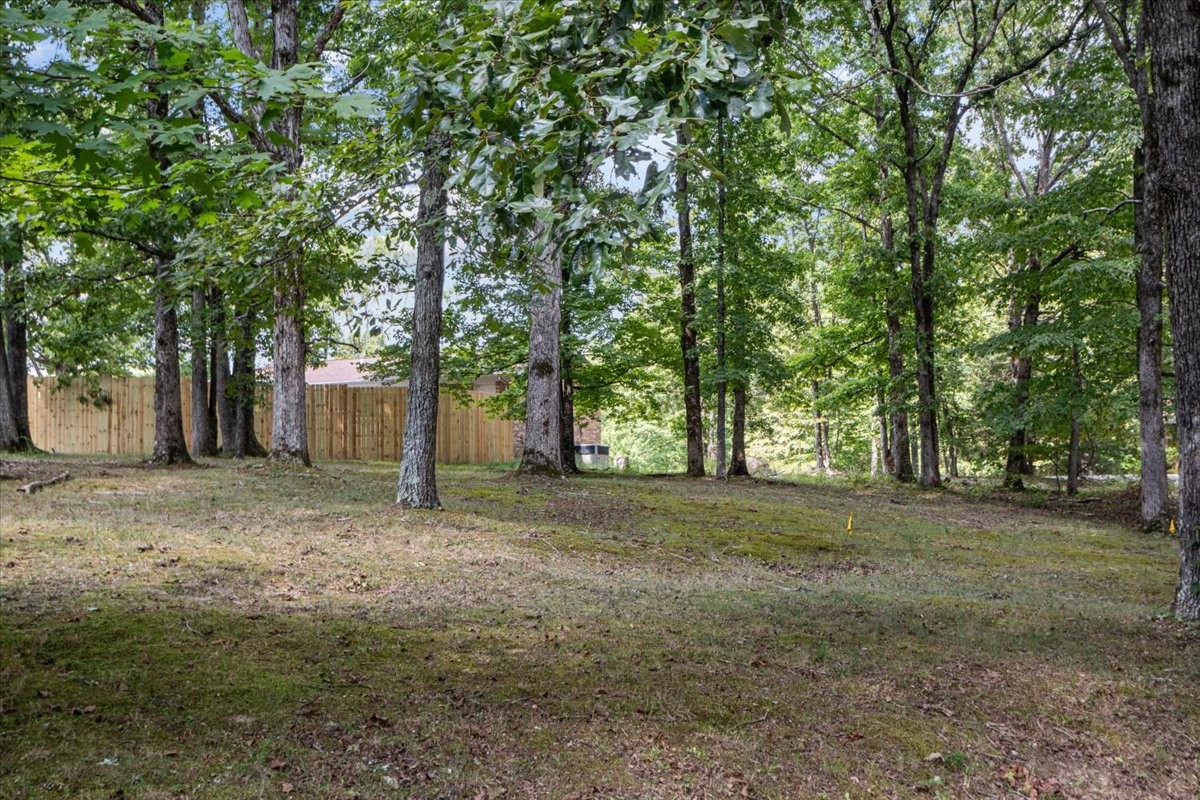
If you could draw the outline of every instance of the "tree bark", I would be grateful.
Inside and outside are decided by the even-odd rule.
[[[1144,125],[1143,146],[1135,150],[1134,165],[1135,172],[1134,198],[1141,201],[1134,206],[1135,236],[1139,257],[1136,291],[1139,320],[1137,341],[1138,363],[1138,413],[1141,456],[1140,471],[1141,489],[1140,494],[1142,527],[1148,531],[1166,531],[1169,521],[1168,496],[1169,488],[1165,445],[1166,437],[1163,408],[1162,379],[1163,300],[1162,291],[1163,268],[1157,169],[1158,154],[1152,116]]]
[[[272,439],[270,457],[273,461],[311,466],[307,440],[305,367],[307,352],[307,343],[304,324],[305,288],[303,273],[304,256],[298,242],[286,241],[281,245],[292,252],[277,260],[273,268],[274,288]],[[272,0],[272,24],[273,42],[271,65],[273,69],[286,70],[298,64],[299,52],[297,0]],[[282,111],[272,124],[272,128],[286,144],[276,153],[276,158],[284,164],[291,179],[296,181],[302,162],[301,135],[302,105],[293,105]],[[291,201],[296,195],[295,183],[284,185],[284,196]]]
[[[953,417],[948,406],[943,409],[943,417],[946,430],[947,450],[947,463],[950,477],[954,478],[958,478],[958,469],[956,439],[954,431]]]
[[[731,459],[728,476],[749,476],[746,456],[745,435],[747,396],[747,391],[743,382],[739,381],[734,384],[733,394],[734,398],[733,407]]]
[[[813,379],[809,382],[813,407],[814,441],[814,449],[815,465],[818,472],[828,475],[831,470],[831,455],[828,438],[828,424],[820,408],[821,396],[820,380]]]
[[[156,464],[165,465],[191,462],[183,429],[178,327],[176,302],[169,278],[171,259],[165,256],[155,256],[155,372],[154,395],[155,436],[151,461]]]
[[[830,450],[828,424],[821,407],[821,385],[819,379],[811,379],[810,386],[813,409],[815,434],[814,441],[814,453],[818,472],[828,475],[832,469],[831,448]],[[820,297],[817,283],[814,279],[810,284],[810,300],[813,317],[812,321],[813,327],[820,329],[823,325],[820,307]],[[816,253],[815,233],[810,232],[809,248],[812,253]]]
[[[576,443],[575,436],[574,385],[572,375],[572,360],[568,355],[564,354],[561,368],[562,372],[560,396],[561,404],[561,413],[560,432],[562,439],[561,447],[562,467],[564,473],[571,474],[580,472],[577,462],[575,448]]]
[[[1070,422],[1070,433],[1068,457],[1067,492],[1068,496],[1077,495],[1081,468],[1080,445],[1080,423],[1077,415],[1073,411]]]
[[[877,400],[880,411],[877,421],[878,427],[878,435],[883,473],[887,475],[895,475],[894,455],[892,451],[889,432],[889,424],[887,415],[885,411],[885,404],[881,395]]]
[[[218,423],[220,451],[224,456],[234,453],[235,429],[235,410],[227,342],[226,315],[223,293],[218,289],[213,288],[209,303],[213,311],[212,318],[210,392]]]
[[[255,366],[255,318],[252,311],[248,310],[237,316],[238,340],[234,355],[232,377],[234,404],[234,433],[231,453],[235,458],[242,459],[249,457],[265,457],[269,454],[258,439],[255,430],[254,411],[257,380]]]
[[[174,256],[170,247],[161,244],[153,258],[155,269],[155,319],[154,332],[155,354],[155,376],[154,399],[155,433],[151,463],[170,464],[191,461],[183,432],[177,308],[177,300],[169,277]],[[164,121],[169,118],[170,102],[165,92],[157,91],[147,100],[147,114],[152,119]],[[170,158],[160,143],[150,137],[146,143],[148,153],[164,173],[171,165]],[[143,8],[145,21],[161,27],[164,23],[163,8],[161,2],[147,2]],[[146,46],[148,66],[154,70],[159,66],[157,52],[153,46]]]
[[[191,417],[192,449],[195,454],[201,456],[216,456],[218,452],[216,410],[210,402],[210,391],[209,372],[211,356],[208,346],[207,323],[207,291],[193,288],[191,311],[192,342],[191,355],[192,376]]]
[[[688,185],[688,148],[691,140],[686,121],[680,125],[677,136],[679,151],[676,167],[676,197],[679,239],[679,252],[678,271],[681,290],[681,310],[680,321],[683,364],[687,451],[687,476],[703,477],[705,473],[701,397],[701,380],[696,328],[695,269],[692,254],[691,205]]]
[[[1067,484],[1067,495],[1072,496],[1077,494],[1082,467],[1080,442],[1081,436],[1081,427],[1078,410],[1075,406],[1075,400],[1073,397],[1070,415],[1070,433],[1068,457]],[[1072,345],[1073,387],[1077,396],[1081,396],[1084,390],[1080,362],[1079,345]]]
[[[6,343],[4,333],[4,327],[0,325],[0,452],[16,452],[22,449],[21,442],[17,428],[15,411],[13,402]]]
[[[1091,0],[1137,99],[1142,121],[1142,143],[1134,153],[1134,230],[1140,260],[1136,286],[1139,315],[1138,341],[1139,433],[1141,452],[1141,516],[1143,527],[1148,530],[1162,530],[1167,526],[1169,489],[1165,449],[1165,431],[1162,389],[1162,363],[1163,305],[1162,297],[1163,249],[1161,207],[1159,193],[1160,157],[1155,102],[1151,92],[1151,66],[1146,56],[1148,13],[1131,17],[1123,12],[1119,17],[1112,14],[1105,0]]]
[[[1150,0],[1145,6],[1154,82],[1154,117],[1157,129],[1159,200],[1172,323],[1175,373],[1177,390],[1176,413],[1180,461],[1179,476],[1180,513],[1177,529],[1180,540],[1181,565],[1174,607],[1175,616],[1184,620],[1200,620],[1200,235],[1200,100],[1200,5],[1193,0]]]
[[[732,285],[731,298],[734,312],[732,325],[733,345],[729,354],[732,365],[737,372],[732,384],[733,399],[730,459],[727,476],[748,476],[745,436],[747,409],[748,373],[746,362],[745,320],[748,312],[746,298],[747,289],[740,280],[735,280]],[[730,262],[733,267],[731,274],[739,279],[741,274],[737,267],[737,252],[736,243],[729,251]]]
[[[562,305],[562,260],[561,245],[547,223],[539,223],[534,226],[531,238],[534,247],[540,248],[533,259],[535,285],[532,290],[530,304],[530,332],[526,395],[525,439],[520,471],[527,474],[542,474],[559,476],[563,474],[560,334]]]
[[[725,257],[726,200],[725,157],[726,146],[725,135],[725,115],[721,114],[717,121],[718,170],[720,174],[717,187],[717,227],[716,322],[716,356],[718,379],[716,386],[715,457],[715,478],[725,479],[727,471],[726,430],[727,404],[727,381],[725,376],[727,367],[726,338]]]
[[[307,350],[303,321],[300,316],[303,305],[303,289],[299,284],[299,278],[294,275],[281,279],[281,286],[276,290],[274,303],[275,317],[273,336],[273,386],[271,460],[284,463],[297,463],[311,467],[307,444],[305,363]]]
[[[915,318],[917,362],[918,411],[920,450],[920,485],[927,487],[937,487],[941,482],[939,464],[937,415],[936,411],[937,399],[935,365],[935,330],[934,297],[930,283],[934,274],[935,254],[936,217],[931,217],[927,210],[920,264],[914,263],[912,290]]]
[[[1029,442],[1026,420],[1033,366],[1032,357],[1027,353],[1017,352],[1010,357],[1010,373],[1014,382],[1014,418],[1016,422],[1009,439],[1004,480],[1005,486],[1016,491],[1024,490],[1023,476],[1032,473],[1032,465],[1028,455]],[[1015,330],[1037,326],[1040,314],[1040,292],[1034,291],[1026,299],[1022,309],[1010,311],[1009,330]],[[1036,254],[1029,257],[1025,270],[1031,274],[1041,272],[1040,258]]]
[[[560,433],[562,441],[561,447],[562,467],[564,473],[571,474],[579,473],[575,450],[575,425],[573,359],[568,343],[571,328],[570,309],[567,297],[571,285],[574,261],[578,256],[579,250],[571,258],[564,261],[562,276],[564,295],[562,306],[560,343],[561,357],[561,383],[560,392],[561,412]]]
[[[0,316],[3,321],[4,346],[0,348],[0,356],[6,360],[10,414],[20,450],[34,450],[28,412],[28,332],[25,290],[25,276],[22,265],[22,244],[19,235],[11,236],[4,251],[3,264],[3,291],[1,295]]]
[[[13,316],[5,320],[5,331],[7,347],[7,360],[15,426],[23,448],[29,450],[34,450],[29,417],[28,392],[28,329],[24,316],[23,307],[19,306],[12,312]]]
[[[436,483],[436,441],[440,378],[440,345],[445,264],[445,229],[447,200],[444,165],[448,137],[441,133],[431,133],[426,142],[417,218],[417,257],[413,315],[411,363],[404,436],[398,482],[397,503],[404,507],[434,509],[441,508]]]
[[[909,454],[909,424],[901,389],[905,382],[905,370],[902,346],[902,331],[899,300],[890,286],[885,293],[885,312],[887,335],[889,381],[887,395],[891,428],[890,447],[885,460],[890,461],[888,472],[901,482],[910,482],[914,479],[912,459]],[[880,235],[881,247],[887,259],[889,279],[893,274],[893,255],[895,251],[895,234],[891,214],[885,211],[880,214]],[[887,179],[888,169],[885,164],[880,170],[881,185]],[[887,197],[881,194],[881,205]]]
[[[890,449],[893,466],[892,473],[899,482],[911,482],[914,478],[913,461],[910,452],[910,441],[908,415],[903,406],[904,399],[900,391],[905,382],[904,355],[901,347],[902,333],[898,302],[889,292],[886,302],[886,317],[889,373],[888,404],[891,410],[890,416],[891,426]]]

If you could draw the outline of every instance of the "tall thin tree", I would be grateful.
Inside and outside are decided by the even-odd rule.
[[[678,127],[675,183],[679,244],[678,272],[681,291],[681,308],[680,321],[683,368],[687,450],[687,475],[702,478],[705,474],[701,398],[701,379],[696,324],[696,292],[695,269],[692,250],[691,203],[688,184],[691,137],[686,120]]]
[[[412,343],[410,376],[397,497],[397,503],[407,507],[433,509],[441,507],[436,482],[436,457],[437,423],[440,381],[440,346],[445,259],[445,231],[447,203],[445,161],[449,139],[444,133],[434,131],[426,139],[417,218],[417,258],[412,321]]]
[[[1180,461],[1178,533],[1182,560],[1173,611],[1179,619],[1200,620],[1200,237],[1196,236],[1200,228],[1200,5],[1193,0],[1148,0],[1145,8],[1154,87],[1153,100],[1160,158],[1160,202],[1164,250],[1173,328],[1173,347],[1177,390],[1176,413]]]

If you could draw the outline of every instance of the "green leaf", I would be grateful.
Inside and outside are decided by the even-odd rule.
[[[378,113],[378,108],[374,97],[368,94],[359,93],[342,95],[332,106],[331,110],[336,116],[344,118],[366,118]]]

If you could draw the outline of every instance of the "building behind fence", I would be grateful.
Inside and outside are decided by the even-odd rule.
[[[45,451],[78,454],[151,455],[154,441],[153,378],[109,377],[99,380],[99,400],[83,399],[75,386],[58,389],[54,378],[29,381],[29,415],[34,444]],[[313,460],[399,460],[405,418],[407,389],[402,387],[357,387],[341,385],[309,385],[306,399],[309,452]],[[490,418],[478,402],[489,394],[476,391],[468,393],[474,402],[464,407],[445,394],[439,399],[437,449],[439,463],[476,464],[510,461],[514,456],[513,421]],[[269,394],[255,409],[255,427],[259,440],[269,448],[271,436],[271,406]],[[186,380],[181,384],[184,432],[191,446],[191,384]]]

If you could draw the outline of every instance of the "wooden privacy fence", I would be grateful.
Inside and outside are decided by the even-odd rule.
[[[105,402],[80,401],[80,392],[71,385],[56,391],[56,379],[29,380],[29,417],[35,446],[48,451],[81,454],[148,455],[154,450],[153,378],[107,377],[99,380]],[[315,460],[399,460],[405,419],[407,389],[399,387],[352,387],[336,385],[320,385],[307,387],[307,425],[310,456]],[[512,420],[490,419],[480,405],[462,406],[443,394],[438,404],[437,460],[441,463],[480,464],[512,460],[514,451]],[[255,428],[260,441],[269,448],[271,436],[271,405],[269,396],[255,408]],[[191,445],[191,385],[186,379],[181,385],[185,436]],[[482,392],[469,392],[475,402],[489,395]]]

